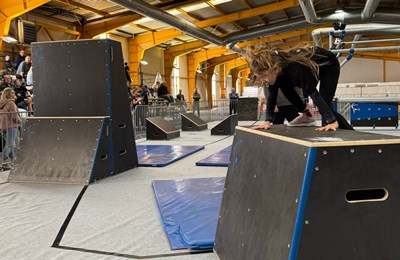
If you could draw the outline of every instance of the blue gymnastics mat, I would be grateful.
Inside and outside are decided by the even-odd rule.
[[[144,167],[162,167],[172,163],[183,158],[192,154],[200,150],[204,149],[204,146],[190,146],[168,145],[136,145],[138,160],[139,161],[138,165]]]
[[[197,162],[196,161],[196,166],[213,166],[228,167],[230,161],[231,147],[231,146],[228,147],[204,159]]]
[[[223,189],[225,182],[225,177],[219,178],[200,178],[180,180],[157,180],[153,181],[153,187],[165,231],[169,240],[171,249],[181,249],[185,248],[196,249],[206,249],[213,248],[215,239],[219,212],[222,200]]]

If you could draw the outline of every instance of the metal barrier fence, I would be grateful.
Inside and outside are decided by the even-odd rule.
[[[29,115],[28,111],[22,110],[18,112],[1,112],[0,115],[0,170],[9,170],[13,165],[13,163],[16,158],[19,145],[21,138],[21,131],[26,119]]]
[[[198,115],[197,111],[193,111],[194,106],[192,102],[176,102],[168,104],[167,103],[163,104],[157,103],[149,105],[138,105],[132,108],[132,119],[136,138],[140,138],[146,136],[146,117],[161,117],[173,124],[177,128],[181,128],[181,114],[188,113],[194,113],[200,117],[203,121],[209,122],[224,119],[229,113],[229,100],[216,100],[212,102],[202,101],[199,102],[200,111],[200,115]]]

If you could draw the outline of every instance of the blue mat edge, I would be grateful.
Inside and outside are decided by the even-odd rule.
[[[208,166],[223,167],[227,167],[229,166],[229,162],[228,164],[223,163],[219,164],[206,163],[196,162],[196,166]]]
[[[162,225],[164,229],[164,231],[167,237],[171,250],[181,249],[185,249],[189,248],[187,246],[179,247],[172,247],[171,238],[168,234],[166,227],[163,220],[164,220],[164,216],[160,207],[160,203],[158,195],[155,188],[155,182],[162,181],[167,181],[165,180],[153,180],[152,183],[153,192],[155,196],[157,203],[157,208],[158,208],[161,219]],[[184,242],[184,241],[181,237],[181,243],[183,246]],[[176,237],[176,236],[177,235],[173,236]]]
[[[163,167],[173,163],[177,161],[187,157],[188,156],[201,150],[205,149],[205,146],[198,146],[198,147],[189,153],[188,153],[181,157],[177,158],[174,159],[166,163],[154,164],[144,164],[138,163],[138,167]],[[184,147],[183,145],[182,147]]]
[[[166,180],[164,179],[161,180],[153,180],[152,183],[153,192],[155,196],[157,203],[157,207],[159,211],[163,228],[169,242],[171,250],[189,249],[194,251],[198,250],[202,250],[213,249],[215,240],[211,241],[207,241],[207,244],[197,245],[199,244],[190,243],[186,237],[184,233],[183,234],[179,228],[179,231],[180,237],[176,234],[172,235],[168,235],[167,228],[166,230],[166,226],[164,223],[164,216],[160,207],[160,203],[159,199],[158,194],[156,191],[155,184],[158,182],[173,181],[177,181],[173,179]],[[172,245],[171,241],[179,241],[182,246],[183,247],[172,247]],[[226,182],[226,177],[205,177],[203,178],[193,178],[196,179],[215,179],[213,178],[220,179],[224,179]]]
[[[201,160],[196,162],[195,165],[198,166],[207,166],[224,167],[228,167],[230,162],[226,163],[211,163],[203,162],[206,160],[216,154],[218,154],[222,152],[232,148],[231,144],[230,146],[227,147]]]

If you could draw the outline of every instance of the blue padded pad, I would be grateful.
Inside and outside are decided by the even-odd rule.
[[[153,187],[165,231],[169,240],[171,249],[180,249],[184,248],[199,249],[206,249],[213,248],[216,232],[219,212],[222,200],[223,189],[225,182],[225,177],[219,178],[200,178],[181,180],[157,180],[153,181]]]
[[[200,150],[204,149],[204,146],[190,146],[168,145],[136,145],[139,164],[139,166],[150,167],[162,167],[172,163],[183,158],[192,154]]]
[[[228,167],[230,161],[231,147],[231,146],[228,147],[204,159],[197,162],[196,163],[197,166],[213,166]]]

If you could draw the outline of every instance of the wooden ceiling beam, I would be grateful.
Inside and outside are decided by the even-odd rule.
[[[243,19],[265,14],[285,9],[299,5],[298,0],[284,0],[286,1],[278,2],[273,4],[269,4],[259,7],[254,8],[249,10],[246,10],[231,14],[221,16],[194,23],[197,26],[201,28],[207,27],[212,25],[216,25],[222,23],[237,21]]]
[[[62,3],[63,3],[80,8],[91,12],[95,13],[104,17],[106,17],[110,16],[109,13],[91,7],[80,3],[72,0],[55,0]]]

